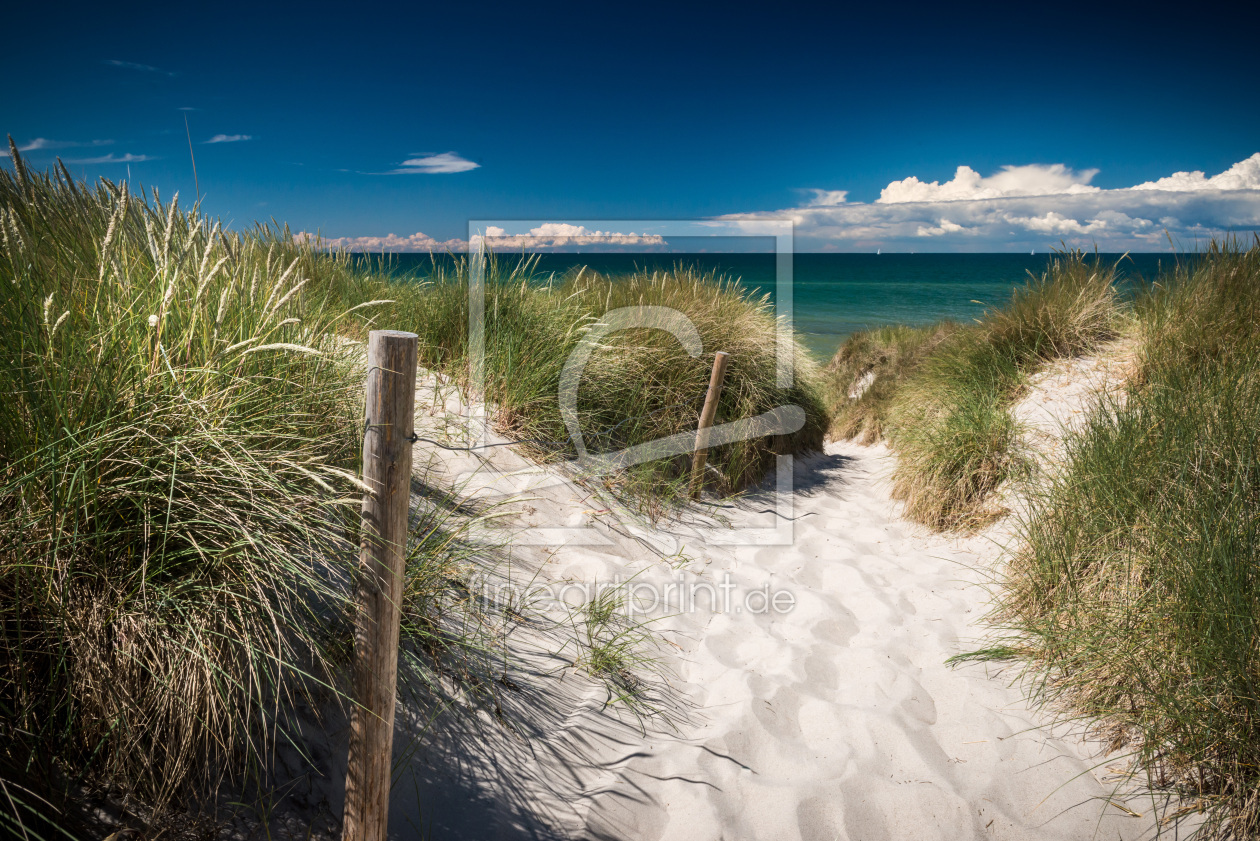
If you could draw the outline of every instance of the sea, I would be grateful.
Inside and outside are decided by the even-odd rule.
[[[921,325],[944,319],[966,322],[978,318],[986,308],[1003,305],[1016,287],[1045,272],[1053,255],[997,253],[945,254],[934,253],[840,254],[801,253],[792,256],[792,318],[797,338],[822,362],[828,361],[848,336],[858,331],[889,324]],[[538,253],[535,275],[546,278],[583,266],[602,274],[617,275],[640,270],[669,269],[681,265],[712,271],[738,280],[751,291],[769,293],[777,302],[776,261],[775,254],[745,253],[648,254],[642,253]],[[1087,259],[1118,268],[1119,286],[1128,295],[1174,265],[1177,255],[1165,254],[1091,254]],[[450,264],[450,255],[395,254],[382,258],[392,274],[423,279],[432,273],[435,262]]]

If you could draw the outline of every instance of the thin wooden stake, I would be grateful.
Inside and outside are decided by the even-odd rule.
[[[721,394],[726,367],[729,355],[725,352],[716,352],[709,385],[698,426],[695,452],[693,456],[692,473],[689,492],[692,499],[698,498],[703,485],[704,472],[707,461],[709,433],[708,429],[712,426]]]
[[[386,841],[392,762],[392,745],[396,690],[400,612],[407,541],[413,443],[417,353],[417,334],[394,331],[373,331],[369,334],[366,391],[366,428],[363,447],[363,479],[372,490],[364,495],[355,638],[354,689],[342,841]]]

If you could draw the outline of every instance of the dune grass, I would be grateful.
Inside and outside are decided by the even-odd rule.
[[[893,407],[894,419],[888,437],[899,458],[893,476],[892,496],[905,502],[905,516],[938,529],[965,529],[985,523],[994,513],[986,504],[990,492],[1022,469],[1024,462],[1018,447],[1018,428],[1008,408],[1023,381],[1023,372],[1013,359],[994,346],[982,328],[966,328],[953,335],[926,360],[898,392]]]
[[[319,561],[340,533],[339,505],[350,503],[356,442],[351,371],[331,334],[336,315],[308,302],[293,262],[263,242],[224,235],[200,217],[103,183],[91,192],[61,169],[56,178],[27,172],[15,152],[16,173],[0,175],[3,239],[0,261],[0,392],[0,599],[5,604],[0,709],[7,763],[25,779],[117,782],[158,807],[188,784],[210,784],[230,764],[259,758],[276,737],[273,709],[302,690],[299,672],[327,680],[317,615],[338,608],[334,573]]]
[[[1202,834],[1215,838],[1251,838],[1260,833],[1260,244],[1249,249],[1215,243],[1191,268],[1181,267],[1138,304],[1143,352],[1141,370],[1122,397],[1104,402],[1080,433],[1069,438],[1067,466],[1036,497],[1023,525],[1023,544],[1008,565],[993,622],[1012,633],[998,653],[1023,657],[1034,695],[1093,721],[1114,748],[1128,747],[1151,787],[1176,790],[1207,812]]]
[[[874,444],[890,431],[889,418],[893,399],[907,378],[936,347],[959,327],[955,323],[943,322],[925,327],[894,325],[856,333],[845,341],[825,370],[826,390],[833,415],[831,434],[840,439],[855,440],[863,444]]]
[[[664,712],[661,688],[667,685],[658,659],[661,638],[652,627],[653,621],[637,615],[631,582],[616,585],[600,587],[571,617],[578,656],[574,665],[603,682],[606,690],[605,704],[617,704],[634,714],[642,725],[645,718],[655,716],[673,725]]]
[[[893,477],[893,495],[906,503],[906,516],[937,529],[968,529],[984,524],[997,513],[988,502],[994,489],[1027,468],[1018,446],[1018,427],[1008,411],[1029,374],[1048,361],[1085,352],[1114,335],[1118,316],[1115,268],[1076,250],[1058,255],[1044,273],[1017,289],[1003,306],[989,308],[974,325],[941,324],[922,328],[884,328],[850,337],[830,365],[832,403],[836,417],[835,434],[868,442],[884,436],[899,457]],[[860,395],[855,390],[865,376],[870,383]]]
[[[668,308],[687,316],[700,337],[704,351],[693,359],[674,336],[662,329],[638,328],[614,331],[601,338],[583,370],[576,396],[578,422],[588,453],[607,453],[696,428],[715,350],[731,354],[716,423],[752,417],[784,405],[800,406],[808,417],[804,428],[789,435],[758,438],[713,448],[709,457],[708,486],[716,493],[729,495],[761,479],[773,466],[775,455],[820,450],[831,417],[823,399],[819,366],[797,345],[793,386],[776,386],[776,320],[767,297],[756,297],[733,280],[680,265],[667,272],[640,272],[629,276],[605,277],[582,268],[561,278],[538,276],[531,260],[491,255],[487,264],[485,310],[485,390],[498,431],[526,442],[540,459],[574,458],[577,454],[561,414],[559,396],[565,362],[606,312],[628,307]],[[422,284],[397,284],[389,294],[399,300],[389,316],[395,324],[419,333],[421,364],[445,373],[461,384],[468,384],[468,269],[464,263],[452,271],[437,270]],[[689,454],[643,464],[605,479],[621,497],[653,508],[685,494]]]
[[[361,350],[344,337],[365,333],[386,283],[355,270],[346,256],[325,256],[273,228],[226,234],[205,217],[104,181],[90,188],[61,168],[50,174],[30,172],[13,149],[14,172],[0,171],[0,657],[0,828],[44,838],[102,834],[88,804],[103,803],[125,824],[151,827],[220,785],[264,781],[273,751],[292,737],[292,711],[345,703],[357,546],[362,398]],[[467,519],[441,499],[417,512],[408,571],[400,681],[436,688],[438,671],[473,696],[490,672],[486,654],[494,646],[476,601],[453,594],[450,583],[475,549],[464,540]]]

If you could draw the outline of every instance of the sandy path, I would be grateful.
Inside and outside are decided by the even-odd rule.
[[[1037,732],[1017,689],[978,666],[950,670],[943,662],[977,636],[975,622],[985,609],[983,557],[968,546],[925,535],[898,517],[881,478],[892,462],[884,449],[837,444],[799,470],[794,544],[711,551],[710,577],[729,573],[744,592],[769,584],[796,595],[796,608],[785,614],[758,614],[743,610],[690,616],[696,631],[677,668],[697,709],[696,726],[682,738],[653,740],[616,765],[620,781],[637,785],[636,796],[613,784],[592,803],[585,830],[594,837],[653,839],[1089,838],[1139,837],[1147,823],[1111,808],[1100,825],[1104,789],[1074,746]]]
[[[471,838],[794,839],[1136,838],[1150,834],[1150,818],[1135,818],[1100,800],[1112,792],[1077,741],[1048,737],[1007,678],[980,664],[951,670],[943,662],[976,640],[987,597],[983,584],[997,552],[980,541],[958,541],[927,534],[899,517],[883,480],[893,460],[884,448],[831,443],[825,454],[797,464],[793,543],[785,546],[717,546],[700,543],[693,525],[643,531],[593,509],[588,492],[529,465],[505,447],[481,458],[441,454],[433,465],[453,476],[477,470],[469,490],[535,484],[510,528],[532,530],[555,524],[588,528],[584,541],[518,547],[515,562],[554,581],[607,581],[618,576],[661,587],[671,582],[731,582],[732,602],[711,611],[707,602],[657,620],[678,705],[673,729],[658,723],[641,731],[634,720],[603,707],[604,691],[541,645],[523,639],[517,647],[533,668],[517,713],[525,739],[490,725],[477,734],[449,721],[426,734],[432,746],[411,764],[418,774],[395,794],[391,823],[398,838],[419,837],[407,825],[431,827],[434,836]],[[787,612],[746,610],[740,599],[765,586],[793,594],[795,606]],[[734,522],[771,524],[764,498],[752,497],[726,513]],[[680,549],[691,559],[682,573],[660,559]],[[1150,815],[1149,804],[1129,803],[1132,810]]]

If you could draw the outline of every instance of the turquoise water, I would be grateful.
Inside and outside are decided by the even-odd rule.
[[[822,361],[829,359],[847,336],[861,329],[896,323],[919,325],[946,318],[962,321],[974,319],[987,307],[1007,301],[1014,287],[1027,281],[1029,271],[1040,274],[1046,267],[1051,255],[993,254],[799,254],[793,256],[793,322],[799,338]],[[775,293],[775,256],[771,254],[548,254],[539,255],[538,270],[545,275],[584,265],[602,273],[617,274],[640,268],[669,268],[678,263],[712,269],[741,279],[746,287]],[[1128,280],[1152,279],[1169,264],[1169,254],[1135,254],[1121,260],[1120,273]],[[431,269],[430,256],[406,254],[391,257],[396,271],[424,276]],[[1121,255],[1101,255],[1099,259],[1109,266],[1119,260]]]

